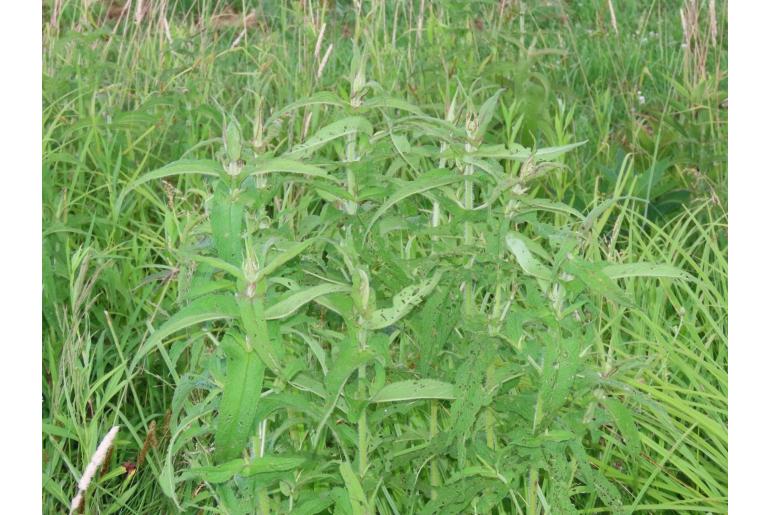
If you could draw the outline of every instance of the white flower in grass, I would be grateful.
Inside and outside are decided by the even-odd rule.
[[[79,507],[84,494],[97,471],[106,457],[110,448],[111,448],[120,426],[114,426],[103,439],[92,456],[90,461],[85,470],[78,484],[78,494],[73,498],[71,503],[70,514],[74,513]]]

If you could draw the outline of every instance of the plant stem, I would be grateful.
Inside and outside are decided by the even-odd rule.
[[[440,480],[438,466],[438,456],[435,456],[431,462],[430,467],[431,498],[435,500],[438,496],[437,490],[440,485]],[[430,433],[430,440],[432,441],[438,433],[438,401],[432,399],[431,404]]]

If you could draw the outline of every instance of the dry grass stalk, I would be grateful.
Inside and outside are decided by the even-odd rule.
[[[616,35],[620,34],[619,33],[616,16],[613,3],[612,0],[608,0],[608,5],[610,14],[611,24],[612,27]]]
[[[697,0],[685,0],[684,5],[680,12],[683,33],[684,65],[685,76],[692,85],[708,77],[707,62],[710,47],[709,38],[714,44],[716,41],[716,22],[715,5],[713,17],[711,13],[711,5],[709,6],[710,26],[710,36],[700,29],[700,7]]]
[[[314,50],[314,57],[319,60],[321,47],[326,28],[326,23],[323,23],[319,32]]]
[[[144,441],[142,449],[141,449],[136,461],[136,467],[138,468],[142,466],[146,459],[147,454],[150,448],[154,448],[157,444],[156,434],[156,423],[153,419],[149,424],[147,435]]]
[[[63,0],[54,0],[54,3],[52,9],[51,15],[50,24],[54,30],[58,30],[58,20],[61,10]]]
[[[321,61],[317,72],[317,79],[320,79],[322,75],[324,67],[325,67],[333,49],[334,44],[330,44],[327,49],[324,56]]]
[[[254,28],[258,26],[257,12],[254,9],[247,14],[238,13],[228,6],[220,13],[212,16],[210,22],[212,28],[217,29],[239,28],[248,29]]]

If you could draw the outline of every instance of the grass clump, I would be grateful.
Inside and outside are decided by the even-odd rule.
[[[608,2],[483,4],[412,2],[357,4],[169,2],[140,11],[64,1],[47,5],[52,21],[44,26],[44,503],[49,511],[66,509],[99,438],[114,424],[122,431],[82,506],[93,512],[344,513],[535,513],[679,511],[726,512],[726,87],[723,12],[684,2],[682,20],[671,15],[672,1],[608,8]]]

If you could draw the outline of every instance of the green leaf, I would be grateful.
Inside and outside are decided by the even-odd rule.
[[[350,286],[329,283],[325,283],[319,285],[289,292],[279,301],[265,309],[265,317],[268,321],[287,317],[296,312],[299,308],[312,301],[318,298],[331,293],[346,292],[350,291]]]
[[[610,278],[615,279],[639,277],[668,278],[686,280],[695,280],[692,276],[686,272],[672,265],[662,264],[657,264],[638,262],[640,263],[618,264],[607,265],[603,268],[603,272]]]
[[[518,201],[525,205],[533,208],[539,210],[565,214],[572,216],[582,221],[585,217],[579,211],[561,202],[556,202],[545,199],[522,197],[517,197]]]
[[[219,258],[239,268],[243,257],[243,238],[241,234],[243,222],[244,205],[240,202],[234,200],[227,185],[220,181],[215,188],[210,215],[213,237]]]
[[[510,232],[505,239],[506,245],[514,256],[524,272],[539,279],[546,280],[551,280],[551,271],[541,263],[532,253],[528,247],[526,241]]]
[[[406,111],[419,116],[425,116],[424,112],[418,107],[404,100],[388,95],[380,95],[371,98],[364,101],[361,107],[366,109],[381,108],[379,109],[390,108]]]
[[[325,379],[326,389],[332,398],[340,393],[349,376],[362,365],[366,364],[374,358],[373,352],[368,349],[362,350],[355,347],[349,343],[340,353],[331,368]]]
[[[334,498],[330,495],[318,495],[314,492],[311,492],[312,498],[297,505],[292,511],[292,515],[314,515],[328,508],[334,502]]]
[[[373,134],[373,129],[371,123],[363,117],[357,116],[351,116],[337,121],[330,124],[321,129],[303,143],[294,146],[293,149],[286,155],[300,157],[306,157],[327,143],[335,139],[358,133]]]
[[[242,140],[240,131],[238,126],[233,119],[227,123],[225,133],[225,145],[227,154],[230,160],[233,161],[240,159],[241,154]]]
[[[184,478],[197,478],[215,484],[227,482],[237,475],[245,477],[250,477],[258,474],[284,472],[294,470],[306,462],[306,458],[299,457],[271,456],[255,457],[250,463],[241,458],[231,460],[217,465],[203,466],[194,468],[185,474]]]
[[[206,321],[234,319],[239,315],[238,306],[232,294],[211,294],[194,300],[171,317],[152,334],[144,344],[134,358],[131,368],[133,370],[139,362],[143,358],[154,348],[162,344],[163,339],[176,332]]]
[[[449,430],[444,434],[448,442],[456,440],[459,466],[463,467],[465,463],[466,447],[465,443],[468,438],[482,408],[486,396],[484,390],[484,381],[487,369],[496,355],[495,339],[484,335],[474,335],[469,342],[470,346],[468,353],[458,369],[455,378],[455,390],[457,398],[452,404],[450,411]]]
[[[330,92],[323,91],[314,94],[311,96],[291,103],[276,112],[265,122],[265,127],[268,127],[285,115],[290,112],[307,106],[316,105],[331,105],[339,107],[343,107],[345,103],[340,97]]]
[[[227,369],[223,397],[220,403],[219,414],[216,420],[215,446],[214,461],[221,462],[237,458],[241,453],[252,432],[258,402],[260,398],[264,373],[264,366],[256,352],[246,352],[242,338],[228,334],[223,338],[221,346],[227,357]]]
[[[588,455],[580,442],[576,440],[572,440],[569,444],[569,446],[575,456],[575,461],[577,464],[577,475],[589,491],[594,492],[613,513],[625,514],[630,512],[624,508],[621,497],[617,487],[613,484],[602,474],[593,468]]]
[[[406,401],[422,399],[447,399],[452,400],[456,398],[453,384],[431,379],[420,379],[395,382],[385,386],[369,400],[374,403],[402,401]]]
[[[257,176],[280,172],[310,176],[333,180],[337,181],[320,167],[284,157],[277,158],[260,158],[246,164],[244,168],[245,173],[244,178],[250,175]]]
[[[493,117],[496,111],[497,104],[500,96],[503,93],[504,89],[500,88],[491,97],[484,102],[479,110],[477,135],[483,136],[486,132],[487,128]]]
[[[194,477],[214,484],[223,483],[231,479],[237,474],[241,472],[247,463],[243,458],[229,460],[228,462],[215,465],[197,467],[190,470],[187,474],[188,477]]]
[[[607,269],[598,264],[588,262],[581,259],[575,258],[564,263],[564,270],[573,275],[591,291],[596,294],[607,298],[621,305],[631,307],[633,304],[623,291],[604,271]]]
[[[552,450],[547,447],[543,450],[547,460],[547,467],[551,481],[550,495],[548,497],[551,503],[552,512],[567,515],[577,514],[578,512],[570,498],[571,479],[572,475],[571,468],[564,453],[564,449]]]
[[[581,146],[587,142],[587,140],[581,142],[555,147],[547,147],[539,149],[533,152],[530,150],[523,150],[510,155],[507,159],[520,160],[526,160],[531,158],[537,161],[550,161],[560,156],[573,149]]]
[[[160,168],[145,174],[129,184],[127,191],[130,191],[145,183],[158,179],[163,178],[180,175],[200,175],[218,177],[225,171],[219,162],[212,160],[193,160],[183,159],[168,164]]]
[[[544,421],[555,417],[558,409],[568,401],[568,397],[580,364],[580,344],[576,338],[561,339],[549,338],[546,347],[543,360],[543,368],[538,395],[537,410],[535,416],[535,424],[538,428]],[[559,438],[563,436],[556,434]],[[547,423],[542,425],[547,427]]]
[[[190,259],[196,262],[207,265],[215,269],[222,270],[239,279],[244,279],[243,271],[238,267],[222,259],[211,256],[206,256],[197,254],[189,255]],[[213,281],[206,281],[206,285],[212,285]]]
[[[363,490],[361,483],[348,462],[343,462],[339,468],[345,484],[348,497],[350,501],[353,515],[371,515],[373,512],[368,505],[368,502]]]
[[[435,169],[421,175],[413,181],[409,182],[403,186],[387,199],[385,203],[378,209],[370,220],[367,226],[366,233],[370,231],[375,222],[391,207],[397,203],[413,195],[426,192],[432,189],[448,185],[463,180],[463,176],[447,169]]]
[[[634,415],[626,406],[616,399],[611,398],[607,398],[604,402],[607,409],[611,414],[615,421],[617,427],[624,439],[630,456],[635,459],[640,456],[642,449],[640,435],[637,427],[634,421]]]
[[[376,310],[372,315],[370,319],[366,320],[365,324],[368,329],[373,330],[381,329],[392,325],[405,316],[416,306],[422,301],[424,297],[431,293],[438,283],[441,277],[441,273],[437,273],[429,280],[423,281],[415,285],[409,286],[400,291],[393,299],[393,304],[391,308],[387,308]]]
[[[254,458],[251,462],[247,464],[241,473],[245,478],[259,474],[285,472],[293,470],[298,468],[307,462],[307,458],[300,456],[264,456]]]
[[[312,244],[316,241],[315,237],[302,242],[290,244],[287,248],[283,250],[262,268],[258,271],[256,282],[258,282],[262,279],[269,276],[284,264],[291,260],[300,254]]]
[[[493,480],[485,478],[474,477],[445,485],[438,489],[436,497],[429,502],[419,511],[419,515],[456,515],[462,513],[474,513],[474,511],[468,507],[476,497],[483,494],[486,489],[500,489],[506,486],[498,480]]]
[[[173,162],[159,169],[154,170],[143,175],[128,185],[121,193],[116,203],[116,210],[118,211],[128,193],[129,193],[145,183],[155,180],[168,177],[182,175],[200,175],[218,177],[224,173],[224,169],[219,162],[211,160],[188,160],[186,159]]]

